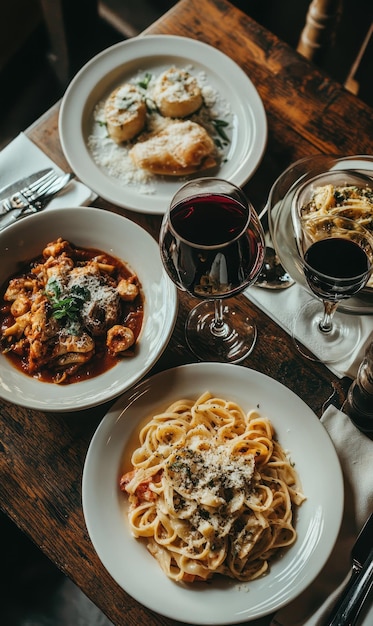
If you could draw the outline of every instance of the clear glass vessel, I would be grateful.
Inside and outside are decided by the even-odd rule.
[[[248,317],[229,307],[228,299],[241,292],[255,281],[262,267],[265,252],[264,233],[256,212],[241,189],[227,181],[215,178],[199,178],[191,181],[182,186],[173,197],[162,223],[160,235],[160,250],[165,269],[178,288],[199,299],[200,303],[190,312],[185,325],[187,343],[192,352],[201,360],[238,363],[251,352],[256,340],[256,327]]]
[[[349,355],[356,347],[360,339],[361,326],[359,316],[339,314],[338,307],[340,302],[348,299],[360,292],[367,284],[371,276],[373,268],[373,235],[362,225],[366,223],[367,207],[372,206],[373,186],[371,179],[362,174],[342,171],[319,174],[298,185],[293,194],[291,206],[292,226],[296,244],[297,260],[306,280],[308,288],[317,299],[309,300],[302,308],[294,321],[293,336],[299,350],[309,358],[329,363],[338,361]],[[299,342],[298,338],[303,335],[306,329],[306,346]]]

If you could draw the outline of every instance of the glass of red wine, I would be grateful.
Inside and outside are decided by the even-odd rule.
[[[364,288],[372,273],[373,267],[373,240],[372,233],[356,220],[344,216],[342,211],[322,214],[322,210],[316,210],[314,215],[303,215],[299,207],[292,212],[294,230],[301,266],[309,288],[316,297],[304,304],[294,322],[293,337],[300,352],[311,360],[333,363],[347,357],[357,346],[360,338],[361,326],[359,317],[342,313],[337,310],[340,302],[353,296]],[[300,336],[304,337],[305,329],[308,348],[299,341]]]
[[[227,299],[241,292],[255,281],[262,267],[265,252],[264,233],[256,212],[241,189],[226,180],[206,177],[192,180],[181,187],[173,197],[162,223],[160,235],[160,250],[163,263],[168,274],[178,288],[201,300],[190,312],[185,325],[187,345],[200,360],[237,363],[249,355],[255,343],[257,333],[255,325],[240,311],[230,309]]]

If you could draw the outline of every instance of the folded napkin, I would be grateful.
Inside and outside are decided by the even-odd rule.
[[[321,626],[342,590],[349,577],[351,569],[351,549],[361,528],[373,510],[373,441],[356,429],[347,416],[333,406],[329,406],[321,419],[333,442],[340,460],[344,478],[345,499],[343,519],[339,535],[332,553],[322,571],[309,587],[296,599],[277,613],[270,626]],[[371,592],[358,623],[362,626],[373,626],[373,592]]]
[[[299,312],[302,306],[312,297],[301,285],[296,284],[289,288],[281,290],[269,290],[253,286],[245,291],[245,295],[255,304],[280,325],[287,332],[291,333],[294,319]],[[359,365],[363,359],[366,347],[373,338],[373,316],[369,315],[360,315],[361,327],[361,337],[355,350],[343,360],[330,364],[326,364],[330,370],[340,377],[347,376],[355,379]],[[311,349],[313,347],[308,344],[306,329],[304,335],[297,337],[304,345]]]
[[[24,133],[20,133],[17,137],[4,148],[0,153],[0,189],[12,183],[25,176],[30,175],[39,170],[51,167],[57,172],[62,174],[63,172],[52,160],[29,139]],[[52,208],[75,206],[84,206],[89,204],[98,196],[83,184],[73,179],[66,188],[48,204],[45,210]]]

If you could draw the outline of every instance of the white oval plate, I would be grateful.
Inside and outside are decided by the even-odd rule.
[[[154,193],[146,194],[134,185],[124,185],[103,171],[94,161],[87,145],[95,105],[119,85],[137,75],[139,71],[159,73],[172,65],[180,67],[192,66],[192,73],[204,72],[207,83],[229,103],[232,114],[232,133],[229,151],[217,174],[221,178],[227,179],[239,186],[244,185],[254,172],[261,160],[267,142],[267,124],[265,110],[257,91],[251,81],[239,66],[222,52],[202,42],[188,38],[166,35],[136,37],[117,44],[100,53],[87,63],[72,80],[62,100],[59,119],[59,133],[64,154],[74,172],[81,180],[103,198],[121,207],[144,213],[164,214],[172,197],[181,184],[181,179],[157,178]]]
[[[112,368],[97,377],[68,385],[60,385],[38,381],[15,368],[4,355],[0,354],[0,396],[7,400],[30,408],[48,411],[75,411],[98,405],[118,396],[142,378],[156,362],[167,345],[175,324],[177,311],[177,290],[164,271],[157,243],[144,229],[126,218],[111,212],[89,207],[74,208],[57,208],[24,218],[0,233],[1,258],[0,271],[0,286],[19,268],[19,263],[24,263],[41,254],[45,245],[58,237],[62,237],[79,246],[100,249],[126,262],[139,277],[145,299],[143,324],[138,341],[138,349],[134,357],[125,358]]]
[[[328,434],[311,409],[291,391],[276,381],[258,372],[236,365],[213,363],[198,363],[183,366],[163,372],[143,382],[119,399],[100,424],[94,435],[88,450],[83,473],[82,493],[84,514],[89,535],[102,563],[120,586],[140,603],[169,618],[195,624],[233,624],[255,619],[275,611],[300,594],[318,574],[328,558],[338,535],[343,509],[343,480],[338,458]],[[296,543],[271,565],[269,574],[249,583],[236,582],[222,577],[205,584],[184,586],[169,580],[144,545],[131,536],[127,521],[126,499],[119,489],[118,483],[125,447],[141,420],[180,397],[195,399],[207,389],[216,395],[238,401],[246,411],[258,407],[262,414],[270,418],[277,432],[279,441],[290,454],[300,477],[307,500],[300,507],[296,524],[298,535]]]

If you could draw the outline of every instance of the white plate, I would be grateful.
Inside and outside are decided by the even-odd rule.
[[[146,194],[134,186],[124,186],[104,172],[94,161],[87,146],[95,105],[119,85],[137,75],[138,71],[158,73],[173,65],[180,67],[192,66],[192,73],[204,73],[207,78],[207,83],[229,103],[232,113],[232,135],[227,159],[218,170],[219,177],[229,180],[239,186],[244,185],[254,172],[261,160],[267,142],[267,123],[263,104],[252,82],[236,63],[220,51],[202,42],[184,37],[160,35],[137,37],[112,46],[96,56],[82,68],[69,85],[62,102],[59,120],[59,130],[62,147],[69,164],[79,178],[99,195],[114,204],[140,212],[163,214],[166,210],[170,200],[181,184],[181,179],[174,180],[158,178],[155,187],[155,194]]]
[[[89,534],[102,563],[121,587],[139,602],[150,609],[170,618],[196,624],[233,624],[255,619],[278,609],[300,594],[313,580],[326,562],[338,535],[343,509],[343,482],[341,468],[333,445],[326,431],[310,408],[291,391],[276,381],[258,372],[236,365],[213,363],[199,363],[178,367],[161,373],[143,382],[122,397],[109,412],[98,427],[89,447],[83,473],[83,509]],[[118,488],[118,479],[125,446],[141,420],[180,397],[196,398],[206,390],[238,402],[247,410],[259,407],[260,411],[272,421],[281,443],[290,453],[300,477],[307,500],[301,505],[296,525],[298,536],[296,543],[273,564],[268,575],[249,583],[236,582],[221,578],[206,584],[183,586],[168,579],[144,545],[131,536],[127,522],[125,498]]]
[[[138,350],[134,357],[123,359],[111,369],[96,377],[69,385],[59,385],[39,381],[22,373],[9,362],[4,355],[0,354],[0,396],[10,401],[31,408],[47,411],[74,411],[98,405],[118,396],[137,382],[149,371],[165,349],[174,327],[177,311],[177,291],[163,269],[157,243],[144,229],[122,216],[104,210],[88,207],[74,208],[58,208],[30,216],[21,220],[0,233],[1,260],[0,269],[0,286],[19,268],[19,263],[24,263],[41,254],[45,245],[60,236],[79,246],[100,249],[126,262],[138,275],[145,298],[143,323],[138,342]]]

